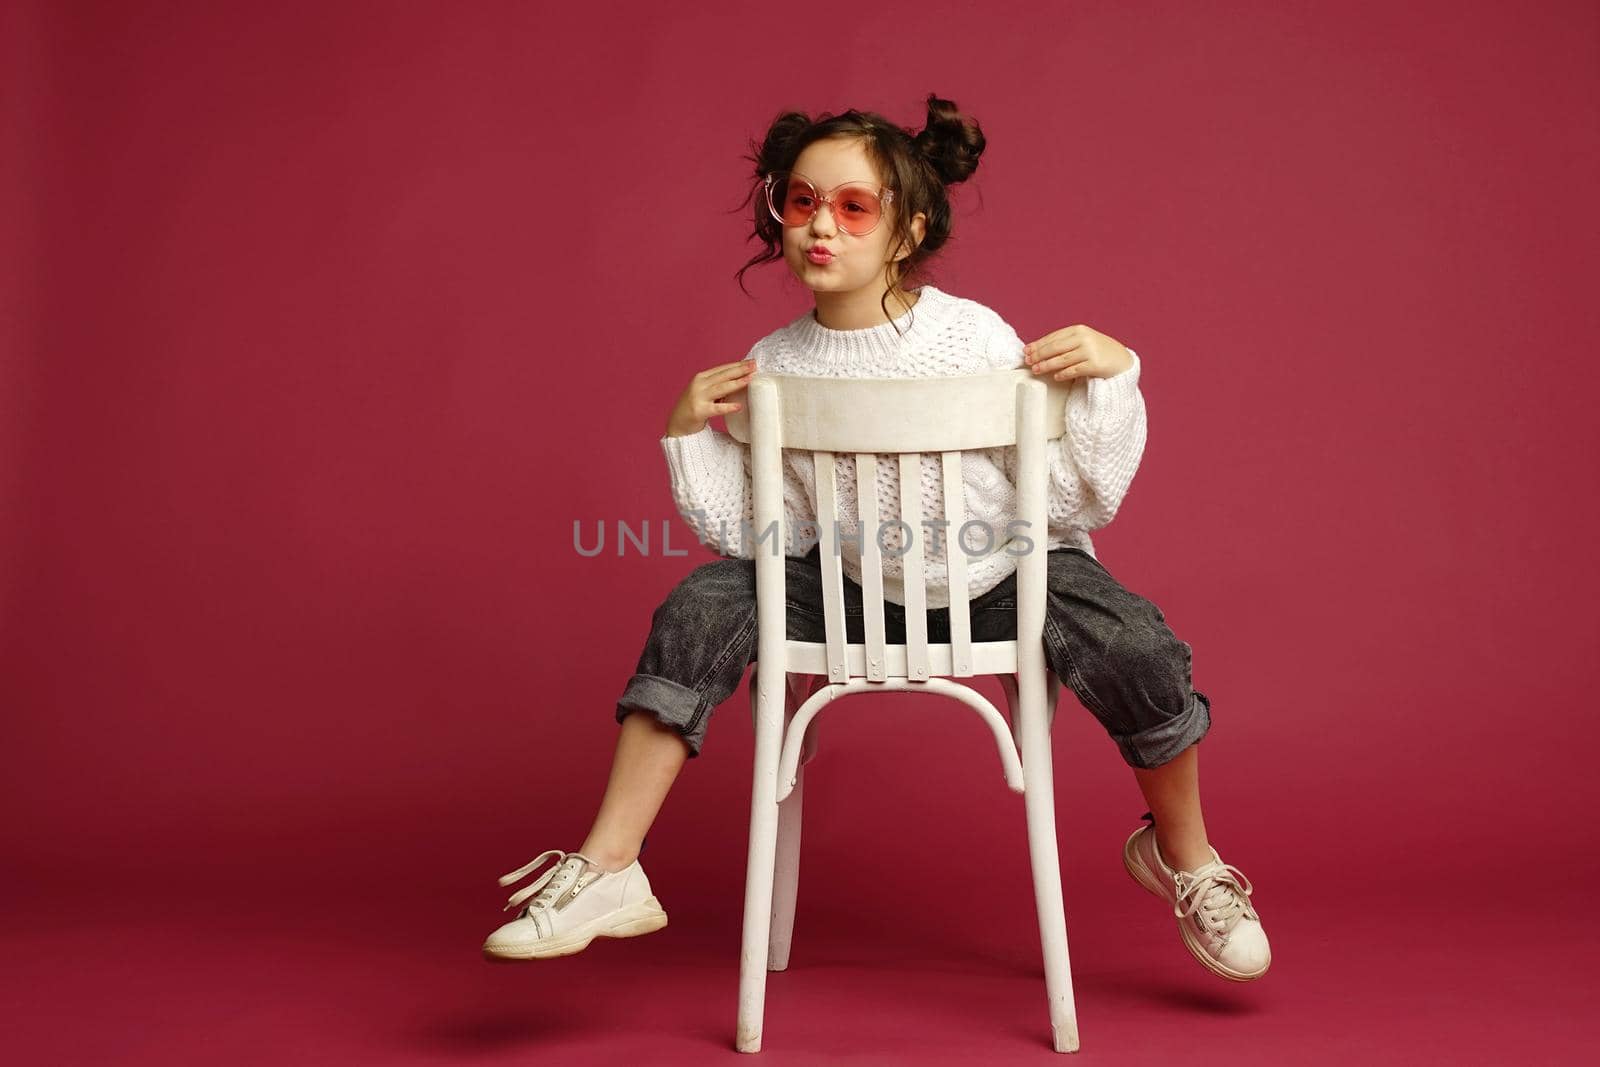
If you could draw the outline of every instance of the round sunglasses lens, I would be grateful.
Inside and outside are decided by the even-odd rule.
[[[833,193],[833,212],[838,226],[851,234],[864,234],[876,226],[881,216],[882,208],[878,196],[870,189],[864,186],[846,186]]]
[[[808,222],[818,202],[814,190],[804,180],[781,174],[770,188],[770,202],[776,216],[787,226],[799,226]]]

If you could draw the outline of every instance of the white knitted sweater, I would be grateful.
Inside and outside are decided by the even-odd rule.
[[[900,378],[966,375],[1024,366],[1021,340],[1011,326],[989,307],[923,284],[912,310],[890,324],[851,330],[826,329],[810,311],[756,342],[746,358],[756,360],[758,372],[840,378]],[[1133,367],[1113,377],[1082,379],[1072,384],[1067,399],[1067,432],[1049,448],[1048,548],[1074,546],[1095,555],[1088,531],[1110,523],[1131,483],[1146,443],[1146,412],[1138,384],[1141,363],[1135,353]],[[709,425],[695,434],[660,439],[669,467],[675,503],[701,543],[728,557],[753,558],[744,532],[755,531],[749,447]],[[976,598],[1014,572],[1018,558],[1006,551],[1005,530],[1017,511],[1015,447],[963,452],[962,470],[967,518],[984,521],[996,535],[991,546],[979,528],[967,535],[969,594]],[[796,537],[798,522],[816,522],[815,480],[809,454],[784,452],[785,554],[802,556],[816,540]],[[898,527],[899,474],[893,456],[879,456],[877,471],[880,516],[886,524],[880,542],[886,599],[904,605]],[[843,456],[836,462],[843,567],[853,582],[861,583],[859,540],[873,531],[850,533],[857,508],[854,460]],[[948,607],[947,573],[930,531],[923,529],[928,608]],[[937,456],[923,456],[923,516],[943,515],[942,475]]]

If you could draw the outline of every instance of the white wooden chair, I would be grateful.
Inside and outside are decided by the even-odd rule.
[[[1027,369],[958,377],[899,380],[827,379],[757,374],[748,387],[748,409],[728,415],[729,432],[752,447],[755,532],[778,522],[776,546],[770,537],[756,546],[758,651],[750,682],[755,732],[754,770],[736,1040],[738,1051],[761,1049],[767,971],[786,968],[793,929],[801,832],[803,765],[815,755],[817,713],[844,695],[867,692],[927,692],[955,698],[978,713],[993,730],[1007,786],[1023,796],[1054,1050],[1076,1052],[1079,1044],[1066,935],[1054,814],[1050,727],[1060,686],[1044,658],[1043,633],[1047,579],[1046,442],[1064,432],[1067,386],[1040,381]],[[972,642],[965,556],[955,535],[966,518],[961,487],[961,450],[1017,446],[1020,519],[1035,548],[1017,560],[1017,640]],[[787,639],[781,450],[811,451],[816,477],[825,643]],[[900,473],[899,517],[915,532],[904,555],[905,643],[886,644],[876,476],[877,453],[896,454]],[[928,643],[920,464],[924,453],[940,454],[946,503],[944,549],[950,582],[950,643]],[[864,643],[847,643],[836,506],[835,458],[853,453],[860,504]],[[1010,724],[983,695],[953,679],[997,674],[1010,706]]]

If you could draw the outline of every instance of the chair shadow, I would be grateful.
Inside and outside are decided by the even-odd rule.
[[[1076,1000],[1090,998],[1223,1017],[1245,1017],[1259,1013],[1259,1004],[1236,983],[1209,975],[1197,966],[1193,985],[1144,971],[1100,971],[1074,970],[1072,980]],[[1042,990],[1045,979],[1043,962],[970,949],[931,959],[923,947],[910,958],[895,952],[908,946],[884,943],[882,956],[871,957],[797,951],[787,971],[803,971],[810,968],[838,968],[876,971],[914,968],[920,972],[975,976],[1016,977],[1038,982]],[[787,972],[773,972],[770,979]],[[1219,988],[1205,988],[1211,982]]]
[[[533,1050],[557,1040],[578,1039],[607,1032],[616,1022],[612,1015],[574,1012],[570,1002],[543,1011],[528,1004],[499,1008],[445,1010],[399,1029],[397,1036],[407,1048],[449,1057],[480,1057],[520,1049]],[[1195,985],[1138,971],[1074,972],[1073,986],[1081,1012],[1087,1004],[1121,1004],[1128,1008],[1235,1018],[1257,1015],[1261,1008],[1240,991],[1202,988],[1204,975],[1195,975]],[[780,995],[785,974],[845,969],[858,972],[901,971],[932,972],[958,979],[1019,978],[1037,982],[1041,1005],[1045,994],[1043,965],[984,953],[953,953],[946,958],[930,959],[925,951],[903,956],[886,944],[884,957],[869,957],[832,952],[798,954],[785,970],[768,974],[770,995]],[[675,1039],[704,1041],[707,1050],[734,1051],[731,1016],[724,1025],[685,1020],[684,1028],[674,1033]],[[1036,1024],[1012,1025],[1000,1023],[1016,1039],[1049,1049],[1048,1039]],[[952,987],[945,1010],[960,1012],[968,1002]],[[1000,1022],[980,1011],[978,1017]]]

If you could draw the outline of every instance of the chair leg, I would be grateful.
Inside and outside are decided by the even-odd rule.
[[[1023,671],[1017,678],[1019,697],[1014,713],[1024,772],[1024,796],[1031,866],[1033,875],[1054,1051],[1077,1052],[1079,1041],[1066,932],[1054,808],[1054,781],[1046,698],[1046,679],[1043,671]]]
[[[1012,674],[1002,673],[997,676],[1007,701],[1012,737],[1020,756],[1022,746],[1021,742],[1019,712],[1019,699],[1016,676]]]
[[[788,964],[796,910],[798,874],[801,851],[801,838],[805,769],[803,765],[797,768],[795,785],[789,795],[779,806],[774,893],[771,924],[771,939],[768,954],[768,970],[784,971]]]
[[[757,1052],[761,1049],[769,942],[773,916],[773,894],[779,808],[776,798],[778,770],[786,706],[784,673],[778,670],[756,680],[755,746],[745,905],[743,918],[736,1047],[739,1052]]]
[[[768,962],[769,971],[783,971],[788,965],[797,897],[798,870],[801,852],[804,773],[805,769],[803,761],[797,768],[794,788],[779,806],[774,889]],[[809,676],[791,674],[786,692],[785,736],[798,708],[810,694]],[[814,721],[808,739],[816,726]]]

